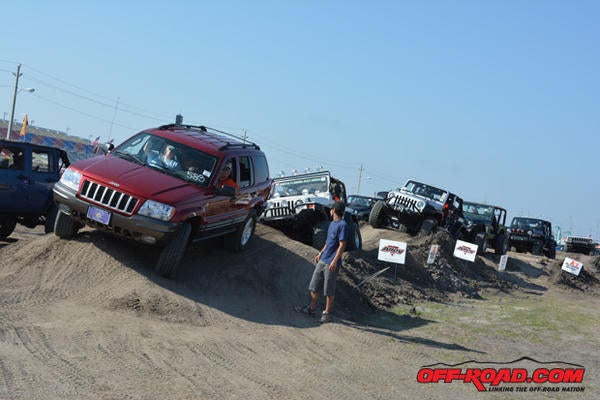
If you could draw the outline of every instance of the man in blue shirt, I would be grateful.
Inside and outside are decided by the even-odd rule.
[[[333,305],[338,271],[341,264],[341,260],[346,244],[346,238],[347,224],[343,218],[345,210],[345,204],[341,201],[336,201],[330,211],[332,221],[329,225],[326,242],[322,250],[316,255],[315,260],[316,264],[309,287],[310,295],[310,303],[303,307],[297,307],[296,311],[305,313],[311,316],[315,316],[315,309],[321,289],[326,297],[326,305],[321,317],[321,322],[329,322],[331,309]]]

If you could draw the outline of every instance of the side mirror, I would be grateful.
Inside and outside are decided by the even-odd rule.
[[[214,193],[217,195],[219,195],[231,197],[235,197],[236,195],[236,191],[234,187],[225,185],[221,188],[216,188],[215,186]]]

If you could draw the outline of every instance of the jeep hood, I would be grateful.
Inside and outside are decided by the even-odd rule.
[[[71,166],[82,173],[84,178],[88,178],[106,185],[144,198],[148,198],[167,203],[174,203],[185,197],[198,194],[199,190],[205,189],[168,174],[160,172],[149,167],[130,162],[115,156],[107,155],[78,161]]]

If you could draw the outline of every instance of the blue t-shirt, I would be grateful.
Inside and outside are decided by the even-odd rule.
[[[326,246],[325,251],[321,254],[320,261],[330,264],[334,258],[339,246],[339,241],[346,241],[346,235],[347,223],[342,219],[337,221],[333,221],[329,224],[326,242]],[[341,257],[338,261],[338,265],[342,264],[341,263]]]

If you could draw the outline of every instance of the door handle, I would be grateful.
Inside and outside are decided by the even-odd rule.
[[[27,180],[29,178],[25,175],[21,174],[19,175],[17,175],[17,179],[23,180]]]

